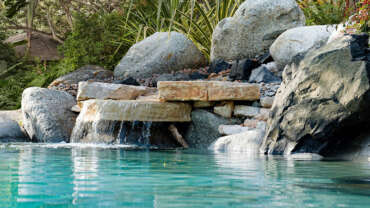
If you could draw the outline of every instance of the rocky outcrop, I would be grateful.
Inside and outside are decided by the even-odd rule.
[[[22,102],[23,124],[26,131],[32,141],[41,142],[60,142],[64,141],[68,142],[75,123],[76,115],[70,110],[76,103],[74,97],[65,92],[41,88],[33,87],[25,90],[22,96]]]
[[[253,84],[232,82],[210,81],[181,81],[173,82],[169,81],[167,82],[159,82],[158,85],[159,95],[161,100],[170,101],[221,101],[232,100],[249,101],[253,101],[258,100],[260,96],[260,92],[259,85]]]
[[[328,40],[333,31],[335,31],[335,26],[325,25],[319,26],[310,26],[293,28],[288,30],[279,36],[270,47],[270,52],[272,56],[275,61],[280,67],[284,67],[285,65],[290,64],[293,60],[293,58],[299,54],[305,54],[311,49],[320,47],[325,44]]]
[[[212,143],[208,149],[218,152],[232,152],[230,153],[236,152],[253,155],[255,155],[259,154],[259,148],[263,140],[264,132],[263,130],[257,130],[251,130],[238,134],[222,137],[218,139],[213,143]]]
[[[198,110],[200,109],[192,111],[191,116],[192,122],[188,128],[184,137],[187,142],[191,148],[198,148],[203,149],[208,148],[208,146],[218,138],[222,136],[219,132],[218,126],[225,125],[240,124],[242,121],[238,119],[229,119],[218,116],[212,113],[205,110]]]
[[[127,53],[116,67],[113,75],[118,79],[123,79],[130,77],[137,79],[147,78],[152,76],[152,74],[161,74],[179,71],[188,68],[193,68],[205,65],[207,62],[204,56],[195,45],[195,44],[184,35],[177,32],[157,32],[155,34],[132,46]]]
[[[305,17],[295,0],[254,0],[252,1],[247,1],[240,5],[234,16],[229,18],[226,18],[219,22],[213,33],[212,39],[211,60],[239,60],[245,58],[254,58],[267,52],[274,40],[287,29],[305,25]]]
[[[306,153],[316,153],[326,156],[346,145],[367,129],[370,119],[370,110],[369,106],[370,100],[370,60],[367,35],[357,35],[351,36],[347,35],[328,44],[317,50],[310,51],[300,63],[296,63],[285,69],[283,83],[275,99],[269,121],[269,127],[261,149],[262,152],[273,154]]]
[[[82,101],[92,99],[98,99],[105,100],[109,99],[114,100],[134,100],[141,96],[155,93],[156,89],[154,88],[149,88],[142,86],[136,86],[117,84],[106,83],[94,82],[80,82],[79,85],[77,97],[77,101]]]
[[[22,112],[18,110],[16,111],[0,111],[0,142],[20,142],[27,141],[28,137],[27,136],[20,125],[22,122]]]

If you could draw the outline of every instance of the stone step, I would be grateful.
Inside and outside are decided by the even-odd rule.
[[[213,81],[164,81],[162,82],[158,82],[158,86],[159,94],[161,100],[170,101],[225,101],[229,100],[242,101],[254,101],[259,100],[260,96],[260,86],[256,84],[240,83],[235,82]]]
[[[116,84],[96,82],[80,82],[79,84],[77,97],[77,101],[82,101],[91,99],[95,99],[108,100],[108,99],[115,100],[134,100],[141,96],[154,93],[156,90],[155,88],[151,88],[140,86],[125,85],[121,84]]]
[[[85,122],[97,120],[116,121],[142,121],[165,122],[191,122],[191,112],[192,108],[190,104],[182,103],[172,103],[140,100],[132,101],[126,100],[128,101],[120,100],[119,101],[113,100],[89,100],[83,102],[83,107],[79,116],[79,119],[81,119]]]

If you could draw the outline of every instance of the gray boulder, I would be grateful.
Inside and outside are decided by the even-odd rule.
[[[212,61],[217,59],[228,60],[238,60],[246,58],[254,58],[259,55],[266,53],[273,42],[279,35],[288,29],[305,25],[305,17],[295,0],[254,0],[252,1],[247,1],[240,5],[234,16],[229,18],[226,18],[219,22],[213,33],[212,39],[211,58]]]
[[[128,77],[132,77],[136,79],[148,78],[155,74],[160,74],[169,73],[174,70],[174,72],[188,68],[193,68],[202,66],[207,63],[206,59],[193,42],[184,35],[177,32],[158,32],[153,35],[132,46],[116,67],[114,73],[115,79],[124,79]]]
[[[309,26],[293,28],[286,31],[278,37],[270,47],[270,53],[275,61],[276,61],[279,67],[283,67],[288,64],[292,62],[294,57],[299,54],[305,54],[311,49],[320,47],[325,44],[328,40],[333,31],[335,31],[335,26],[323,25],[318,26]]]
[[[304,153],[317,153],[326,156],[354,141],[355,138],[368,128],[370,120],[370,62],[367,35],[346,36],[336,40],[314,51],[310,51],[300,63],[291,64],[291,73],[284,73],[284,80],[276,96],[268,122],[269,126],[261,150],[266,153],[275,154]]]
[[[74,97],[65,92],[41,88],[34,87],[24,90],[22,97],[22,105],[23,121],[24,127],[29,136],[33,141],[42,142],[61,142],[63,141],[68,142],[75,123],[76,116],[77,115],[70,110],[76,103]]]
[[[20,111],[0,111],[0,142],[22,142],[27,140],[27,136],[20,126],[20,124],[22,120],[22,112]]]
[[[184,138],[188,143],[190,147],[195,148],[206,149],[212,143],[217,139],[222,136],[219,132],[219,125],[226,125],[239,124],[243,122],[238,119],[229,119],[218,116],[212,113],[205,110],[198,110],[200,109],[192,111],[192,122],[185,134]]]
[[[111,80],[113,77],[113,72],[105,69],[99,66],[89,65],[88,65],[77,69],[77,70],[58,78],[49,85],[49,88],[55,86],[62,84],[68,85],[77,84],[82,81],[89,81],[102,82],[107,80]]]
[[[249,82],[252,83],[266,83],[281,82],[281,80],[280,78],[275,76],[272,72],[268,70],[265,66],[262,66],[258,68],[253,70],[249,78]]]

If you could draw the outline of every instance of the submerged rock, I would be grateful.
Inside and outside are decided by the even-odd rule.
[[[20,125],[21,122],[22,124],[22,112],[17,110],[18,111],[0,111],[0,142],[22,142],[28,140],[28,138],[26,134],[23,130]]]
[[[222,137],[218,139],[213,143],[212,143],[208,149],[218,152],[237,152],[251,154],[259,154],[259,148],[263,140],[264,132],[263,130],[250,130],[245,132],[238,134]]]
[[[269,121],[269,127],[261,151],[269,154],[310,153],[317,153],[325,156],[347,144],[366,130],[370,121],[370,65],[367,35],[354,35],[341,38],[326,45],[317,50],[310,51],[301,62],[291,66],[289,73],[284,72],[284,81],[276,96]]]
[[[335,31],[335,26],[325,25],[319,25],[315,26],[309,26],[293,28],[288,30],[279,36],[271,46],[270,48],[270,52],[273,58],[277,63],[279,67],[283,67],[293,61],[293,57],[297,56],[299,54],[303,54],[307,53],[311,49],[318,48],[324,45],[328,40],[333,31]]]
[[[204,148],[202,149],[208,148],[208,146],[218,138],[222,136],[219,132],[218,127],[221,125],[225,125],[240,124],[242,121],[238,119],[229,119],[218,116],[212,113],[205,110],[198,110],[193,111],[191,115],[192,121],[189,127],[184,136],[185,139],[188,143],[191,148]]]
[[[211,60],[216,60],[220,59],[225,60],[240,60],[246,58],[254,58],[259,55],[265,54],[275,39],[286,30],[292,28],[305,25],[305,17],[295,0],[254,0],[252,1],[247,1],[241,4],[233,17],[226,18],[219,22],[213,33],[212,39],[211,56]]]
[[[23,124],[25,129],[32,141],[43,142],[61,142],[63,141],[68,142],[75,123],[76,115],[70,110],[76,103],[74,97],[67,93],[55,90],[33,87],[25,90],[22,95],[22,102]]]
[[[186,68],[194,68],[206,65],[207,61],[203,54],[199,50],[192,41],[182,34],[177,32],[158,32],[139,42],[132,46],[116,67],[114,73],[115,78],[119,79],[123,79],[130,77],[137,79],[141,79],[150,77],[154,74],[161,74],[174,72],[182,70]]]

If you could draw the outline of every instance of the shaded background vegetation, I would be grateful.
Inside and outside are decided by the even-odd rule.
[[[207,57],[209,57],[213,30],[221,19],[234,15],[239,5],[246,0],[128,0],[0,0],[0,61],[6,62],[6,67],[0,68],[0,109],[15,109],[20,107],[21,94],[24,88],[32,86],[40,86],[45,87],[56,78],[87,64],[96,64],[112,71],[115,66],[133,44],[158,31],[177,31],[187,35]],[[327,24],[336,24],[347,21],[348,17],[352,16],[352,27],[358,28],[362,31],[368,32],[369,23],[368,16],[368,0],[297,0],[306,15],[308,25]],[[10,36],[24,32],[28,34],[27,47],[32,47],[30,39],[31,34],[37,32],[46,35],[60,43],[59,51],[64,58],[57,61],[41,61],[33,59],[27,56],[18,58],[12,50],[13,46],[4,44],[3,40]]]

